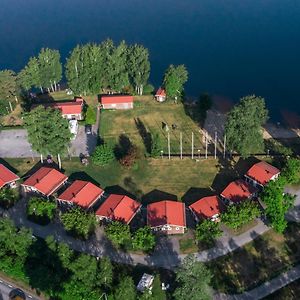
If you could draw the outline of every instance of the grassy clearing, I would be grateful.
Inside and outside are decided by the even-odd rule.
[[[180,252],[184,254],[188,254],[197,252],[198,251],[198,247],[195,243],[195,240],[192,238],[183,238],[179,240]]]
[[[284,235],[278,234],[271,230],[256,239],[242,248],[235,251],[230,254],[212,261],[209,265],[213,273],[213,286],[216,290],[228,293],[235,293],[250,289],[264,282],[277,276],[291,266],[299,262],[300,258],[300,247],[299,243],[300,233],[300,225],[292,222]]]
[[[143,149],[144,149],[144,146],[136,124],[136,120],[140,120],[147,130],[153,134],[158,133],[162,142],[162,148],[166,154],[167,152],[167,131],[162,128],[164,122],[169,128],[170,139],[171,143],[171,153],[180,153],[180,132],[182,132],[183,138],[183,153],[190,153],[191,151],[192,132],[194,132],[194,144],[195,154],[198,153],[197,149],[201,149],[203,155],[202,135],[199,132],[200,128],[186,113],[182,103],[175,104],[172,102],[157,103],[151,96],[146,96],[142,97],[137,97],[134,105],[134,109],[130,110],[103,110],[101,113],[101,119],[100,134],[103,139],[114,143],[118,141],[118,137],[122,134],[126,134],[134,144]],[[171,129],[174,123],[178,127],[175,129]]]

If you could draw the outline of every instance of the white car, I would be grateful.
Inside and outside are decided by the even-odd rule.
[[[72,137],[73,141],[75,139],[78,132],[78,121],[76,120],[70,120],[69,123],[69,127],[70,131],[73,136]]]

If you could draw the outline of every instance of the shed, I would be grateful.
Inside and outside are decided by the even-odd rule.
[[[101,107],[104,109],[132,109],[133,107],[133,96],[129,95],[105,95],[101,96]]]

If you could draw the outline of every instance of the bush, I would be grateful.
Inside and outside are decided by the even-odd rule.
[[[85,119],[85,124],[87,124],[92,125],[96,123],[96,112],[95,108],[94,108],[90,106],[88,106],[87,109]]]
[[[236,205],[230,205],[227,210],[226,213],[223,214],[221,218],[224,223],[228,226],[234,229],[237,229],[241,227],[259,216],[260,216],[261,212],[258,206],[258,204],[250,200],[247,200],[240,204]]]
[[[122,134],[119,137],[119,142],[115,146],[113,151],[114,151],[115,156],[121,165],[125,167],[131,167],[134,163],[136,159],[138,154],[137,151],[137,147],[132,144],[130,140],[126,135]]]
[[[290,208],[294,205],[295,196],[288,194],[284,194],[284,188],[286,181],[285,177],[280,176],[278,180],[274,181],[270,181],[264,189],[261,197],[262,201],[267,205],[265,212],[273,228],[276,232],[283,233],[287,226],[287,222],[285,219],[285,214],[288,210]]]
[[[156,158],[160,156],[161,155],[162,145],[161,140],[158,133],[152,135],[151,154],[151,157]]]
[[[27,212],[28,218],[32,221],[37,223],[41,225],[45,225],[53,221],[54,217],[55,217],[56,203],[52,201],[43,198],[33,197],[29,200],[27,207]]]
[[[0,206],[6,209],[8,209],[12,207],[17,201],[19,198],[17,191],[7,187],[3,187],[0,191]]]
[[[290,158],[292,159],[288,159],[284,168],[282,172],[282,176],[286,179],[287,183],[292,184],[298,183],[299,182],[300,168],[300,160],[295,158]]]
[[[102,145],[96,147],[91,157],[94,164],[102,166],[108,164],[115,159],[114,152],[113,148],[106,144],[102,144]]]
[[[155,246],[155,236],[152,232],[151,228],[147,226],[142,228],[141,228],[136,231],[133,237],[132,242],[133,249],[137,250],[141,250],[147,252],[152,251]]]
[[[88,239],[89,236],[94,232],[96,224],[96,219],[94,214],[88,213],[84,211],[78,207],[74,207],[67,212],[62,214],[61,216],[61,220],[64,227],[67,232],[76,237],[78,237],[84,239]]]
[[[109,240],[110,239],[114,245],[118,246],[122,246],[126,244],[131,238],[130,230],[128,225],[117,221],[113,221],[113,222],[107,225],[105,229],[106,234]]]
[[[213,243],[214,239],[221,236],[222,234],[222,232],[219,227],[219,223],[208,220],[206,219],[197,224],[195,233],[196,235],[196,239],[197,241],[201,241],[205,243],[209,244]]]
[[[154,86],[152,84],[148,84],[144,86],[143,93],[145,95],[152,95],[154,91]]]

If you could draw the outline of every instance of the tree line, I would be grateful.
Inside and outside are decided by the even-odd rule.
[[[90,255],[74,251],[65,243],[57,243],[51,235],[44,240],[34,237],[29,229],[15,227],[11,220],[4,218],[0,218],[0,270],[12,278],[22,281],[39,292],[51,299],[81,299],[140,300],[164,300],[168,299],[183,300],[189,292],[190,299],[212,299],[212,292],[210,285],[212,274],[203,263],[197,262],[194,256],[188,256],[174,274],[176,282],[168,292],[162,290],[160,277],[156,271],[152,294],[146,292],[142,294],[137,292],[135,283],[132,276],[134,273],[132,268],[113,263],[106,257],[98,259]],[[136,281],[140,279],[135,277]]]

